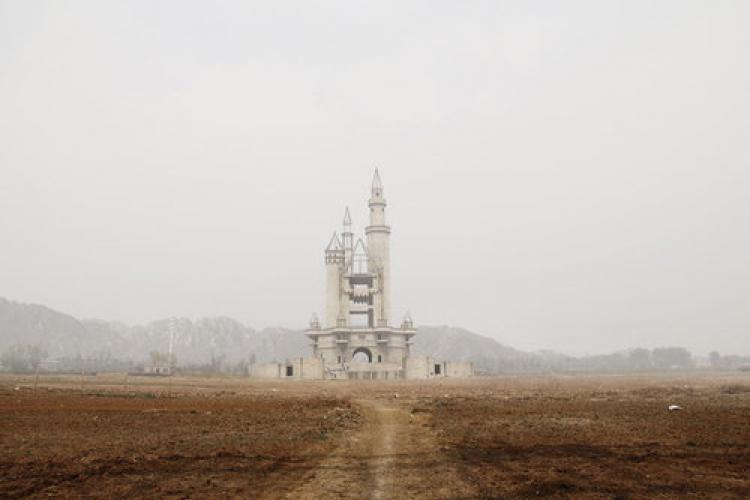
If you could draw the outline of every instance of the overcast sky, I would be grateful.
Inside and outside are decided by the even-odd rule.
[[[422,2],[152,2],[38,2],[0,1],[0,297],[43,304],[77,316],[141,323],[168,316],[230,316],[252,326],[305,327],[311,313],[324,311],[323,249],[349,204],[357,231],[366,224],[368,191],[375,165],[381,170],[392,228],[393,308],[397,322],[408,309],[417,323],[459,325],[523,349],[551,348],[570,353],[594,353],[635,346],[683,345],[701,354],[713,349],[750,353],[750,1]]]

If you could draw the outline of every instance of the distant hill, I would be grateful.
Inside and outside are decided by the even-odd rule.
[[[46,350],[50,358],[106,356],[126,361],[144,362],[151,351],[167,352],[169,343],[170,319],[163,319],[143,325],[133,326],[93,319],[78,319],[41,305],[16,303],[0,297],[0,352],[15,344],[39,345]],[[230,363],[248,361],[252,355],[257,362],[283,361],[290,358],[310,355],[310,341],[301,331],[278,328],[253,329],[231,318],[213,317],[192,321],[183,317],[174,321],[174,351],[180,364],[202,364],[219,357]],[[442,326],[437,327],[421,326],[415,340],[413,351],[415,355],[429,355],[439,359],[474,362],[476,367],[491,371],[497,371],[502,365],[531,355],[501,344],[490,338],[473,333],[461,328]]]
[[[309,339],[300,331],[278,328],[266,328],[262,330],[255,330],[233,319],[224,317],[211,317],[194,321],[184,318],[176,319],[174,323],[174,339],[173,350],[180,364],[207,364],[213,359],[221,359],[227,363],[237,363],[253,359],[257,362],[283,361],[288,358],[309,354]],[[170,319],[163,319],[144,325],[129,327],[124,335],[128,340],[129,346],[122,351],[129,360],[140,361],[146,359],[151,351],[167,352],[169,344],[170,330]],[[109,324],[103,327],[101,322],[86,320],[82,322],[87,328],[94,325],[101,330],[111,329],[113,335],[118,335],[118,324]]]
[[[65,366],[84,365],[91,368],[124,367],[148,361],[151,351],[168,352],[171,320],[164,319],[141,325],[134,326],[94,319],[79,319],[41,305],[18,303],[0,297],[0,355],[17,345],[43,347],[51,360],[65,360]],[[638,348],[613,353],[579,357],[568,356],[549,351],[529,353],[502,344],[493,339],[458,327],[444,326],[419,326],[414,341],[412,355],[428,355],[440,360],[470,361],[481,371],[489,373],[510,372],[613,372],[647,370],[692,369],[696,364],[690,353],[682,347]],[[183,317],[174,321],[174,352],[180,365],[205,365],[242,372],[242,366],[252,360],[261,363],[311,355],[310,342],[301,330],[278,328],[254,329],[228,317],[211,317],[192,321]],[[731,369],[750,364],[749,356],[722,356],[716,353],[710,362],[713,368]]]
[[[42,305],[16,303],[0,297],[0,350],[4,350],[15,344],[29,344],[43,346],[51,357],[62,356],[72,352],[81,352],[91,349],[95,350],[101,347],[96,336],[91,333],[81,321],[69,315],[55,311]]]
[[[413,355],[428,355],[440,360],[467,361],[473,362],[476,368],[491,372],[501,371],[504,366],[512,365],[517,366],[519,361],[534,356],[502,344],[491,338],[474,333],[459,327],[443,326],[420,326],[417,334],[414,338]]]

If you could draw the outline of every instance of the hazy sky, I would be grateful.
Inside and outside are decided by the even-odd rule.
[[[408,309],[417,323],[459,325],[523,349],[551,348],[571,353],[595,353],[633,346],[683,345],[700,353],[711,350],[750,352],[750,1],[354,2],[134,2],[17,1],[0,1],[0,297],[43,304],[75,315],[141,323],[168,316],[231,316],[253,326],[305,327],[312,311],[324,312],[323,249],[349,204],[357,230],[365,226],[372,169],[380,166],[392,226],[393,304],[397,322]]]

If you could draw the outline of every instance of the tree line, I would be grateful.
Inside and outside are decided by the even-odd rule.
[[[14,373],[32,373],[37,371],[60,372],[132,372],[143,371],[144,367],[148,365],[168,366],[176,372],[202,374],[222,374],[243,375],[248,373],[250,365],[256,364],[256,356],[251,353],[246,358],[235,362],[228,361],[226,354],[211,352],[208,360],[204,363],[193,363],[179,364],[176,355],[152,350],[145,361],[139,362],[119,359],[113,356],[109,351],[101,350],[83,355],[65,356],[50,360],[47,352],[40,345],[22,344],[16,344],[9,347],[0,354],[0,369]]]
[[[594,355],[576,357],[547,352],[496,362],[493,368],[499,372],[632,372],[645,371],[688,370],[700,368],[709,368],[719,370],[734,370],[750,365],[750,356],[740,356],[734,355],[722,356],[716,351],[712,352],[708,359],[701,360],[695,357],[684,347],[664,347],[649,349],[640,347],[632,349],[608,354]]]
[[[750,356],[722,355],[717,351],[712,351],[702,364],[684,347],[665,347],[650,349],[639,347],[633,349],[607,354],[576,357],[551,352],[527,353],[512,358],[501,360],[480,358],[471,360],[480,371],[488,373],[581,372],[629,372],[663,370],[689,370],[699,368],[708,368],[716,370],[734,370],[745,367],[750,368]],[[146,365],[169,365],[175,372],[202,374],[222,374],[245,375],[256,361],[255,355],[251,353],[239,361],[229,362],[225,354],[212,352],[205,363],[179,364],[175,356],[153,350],[144,362],[140,363],[116,358],[108,351],[97,351],[83,356],[79,354],[48,361],[48,353],[39,345],[17,344],[9,347],[0,354],[0,363],[2,370],[17,373],[27,373],[41,370],[59,372],[81,371],[92,372],[139,371]]]

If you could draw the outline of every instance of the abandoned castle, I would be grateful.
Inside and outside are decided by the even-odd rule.
[[[261,378],[344,379],[422,379],[436,377],[468,377],[474,373],[471,363],[437,361],[428,356],[412,356],[410,350],[417,331],[408,312],[398,328],[391,324],[390,305],[391,286],[390,273],[390,226],[386,225],[384,189],[377,169],[374,175],[369,203],[370,223],[365,229],[366,241],[353,235],[350,211],[346,208],[341,235],[334,233],[324,253],[326,276],[326,310],[322,326],[317,315],[313,316],[305,333],[312,341],[313,357],[299,358],[282,363],[255,365],[251,368],[251,376]]]

